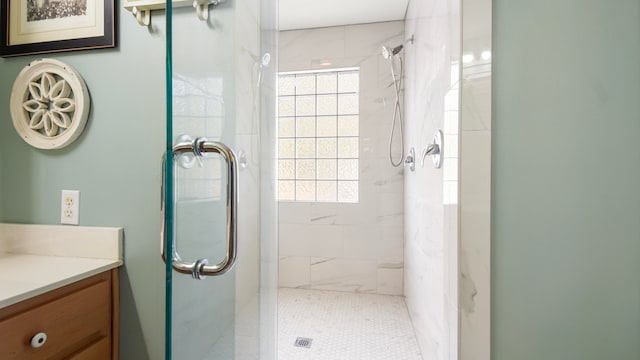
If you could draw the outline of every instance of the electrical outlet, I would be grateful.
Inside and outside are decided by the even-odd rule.
[[[70,190],[62,190],[61,195],[61,223],[64,224],[79,225],[79,215],[80,195],[80,191]]]

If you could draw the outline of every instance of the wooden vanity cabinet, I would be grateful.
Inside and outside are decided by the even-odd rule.
[[[0,359],[6,360],[11,359],[29,360],[33,359],[118,360],[119,302],[118,273],[116,268],[76,282],[63,287],[12,305],[0,310]],[[46,333],[46,341],[39,347],[32,346],[32,339],[39,333]]]

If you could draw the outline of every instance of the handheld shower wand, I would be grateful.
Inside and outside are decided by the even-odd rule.
[[[382,55],[385,59],[389,60],[395,95],[394,110],[392,123],[389,140],[389,157],[392,167],[398,167],[403,164],[404,156],[404,136],[402,111],[400,101],[400,92],[402,88],[403,68],[402,58],[399,55],[405,45],[401,44],[392,48],[386,46],[382,46]],[[392,149],[397,122],[399,125],[400,141],[401,153],[398,161],[394,161],[392,154]],[[399,59],[400,72],[399,76],[396,76],[394,62],[395,58]]]

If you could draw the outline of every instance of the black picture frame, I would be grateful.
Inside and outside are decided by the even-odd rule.
[[[93,49],[112,48],[116,47],[116,15],[115,6],[116,0],[103,0],[103,9],[96,9],[96,13],[101,10],[104,17],[102,36],[82,36],[82,30],[72,30],[77,33],[73,38],[69,38],[57,40],[18,44],[10,44],[12,21],[20,21],[12,17],[11,5],[18,6],[17,2],[27,3],[28,0],[0,0],[1,5],[0,10],[0,40],[0,57],[9,57],[25,55]],[[95,4],[99,0],[85,0]],[[43,1],[55,1],[53,0],[40,0]],[[64,0],[54,0],[57,1],[66,1]]]

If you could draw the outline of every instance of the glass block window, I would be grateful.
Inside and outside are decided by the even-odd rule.
[[[280,73],[278,87],[278,195],[279,201],[334,202],[353,203],[358,202],[359,156],[359,69],[355,68],[312,71]]]

